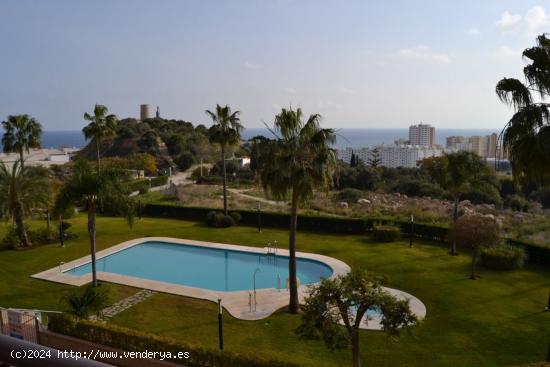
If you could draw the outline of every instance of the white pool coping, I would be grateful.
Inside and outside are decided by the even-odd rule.
[[[278,290],[274,288],[260,289],[256,291],[257,306],[254,312],[249,304],[249,297],[250,291],[217,291],[152,280],[130,276],[98,271],[97,278],[102,281],[121,284],[144,289],[216,302],[221,298],[223,307],[234,317],[245,320],[258,320],[268,317],[276,311],[288,305],[289,293],[286,289]],[[262,248],[167,237],[145,237],[127,241],[97,252],[95,256],[97,260],[145,242],[162,242],[263,254],[267,254],[267,248]],[[91,262],[91,256],[89,255],[30,276],[34,278],[76,286],[82,286],[92,281],[92,274],[90,273],[79,276],[66,273],[65,272]],[[331,257],[311,253],[295,252],[298,258],[318,261],[330,267],[333,272],[330,279],[350,272],[350,267],[342,261]],[[384,288],[389,292],[397,296],[409,299],[412,311],[420,318],[424,318],[426,314],[426,308],[416,297],[401,291],[389,288]],[[366,324],[361,328],[376,330],[381,328],[379,321],[375,318]],[[300,285],[298,290],[300,301],[302,304],[308,293],[308,285]],[[290,251],[283,249],[277,249],[277,256],[288,256]]]

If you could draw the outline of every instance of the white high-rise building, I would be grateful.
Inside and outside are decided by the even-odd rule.
[[[424,124],[417,125],[411,125],[409,128],[409,144],[414,146],[433,147],[435,144],[435,128],[430,125]]]
[[[402,167],[412,168],[417,166],[417,162],[425,158],[442,156],[443,152],[441,148],[423,146],[401,145],[381,145],[371,148],[364,148],[356,149],[348,148],[338,151],[338,158],[349,164],[351,158],[352,152],[362,161],[366,164],[372,159],[374,149],[377,149],[379,159],[381,166],[393,168]]]

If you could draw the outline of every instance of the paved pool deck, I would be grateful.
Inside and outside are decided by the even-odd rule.
[[[257,289],[256,294],[256,305],[250,303],[252,291],[216,291],[157,281],[112,273],[97,271],[97,278],[102,281],[120,284],[160,292],[212,301],[217,303],[218,298],[222,300],[223,307],[234,317],[244,320],[258,320],[268,317],[276,311],[288,305],[289,293],[287,289]],[[104,257],[148,241],[155,241],[247,252],[262,254],[266,254],[269,249],[236,245],[166,237],[146,237],[127,241],[97,252],[95,257],[99,260]],[[33,275],[33,278],[77,286],[82,286],[92,281],[92,273],[79,276],[66,273],[67,271],[91,262],[91,256],[86,256]],[[319,261],[331,267],[333,271],[332,278],[345,274],[350,271],[350,267],[339,259],[311,253],[297,252],[296,257]],[[390,288],[384,288],[390,293],[398,297],[409,299],[412,311],[420,318],[424,318],[426,314],[426,309],[422,302],[410,294]],[[374,318],[361,326],[365,329],[377,330],[381,328],[379,319]],[[298,291],[301,304],[307,295],[309,286],[300,284]],[[277,255],[288,256],[290,251],[283,249],[277,249]]]

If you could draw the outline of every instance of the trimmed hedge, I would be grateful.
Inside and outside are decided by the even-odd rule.
[[[159,352],[170,352],[173,356],[180,352],[189,352],[190,359],[172,359],[169,361],[191,367],[298,367],[298,364],[271,359],[263,359],[256,356],[247,356],[226,351],[222,352],[201,347],[182,343],[172,339],[160,337],[108,324],[76,319],[64,314],[57,314],[50,317],[49,322],[49,330],[55,332],[107,346],[133,352],[140,352],[146,350],[153,350]]]
[[[522,268],[527,257],[524,249],[520,247],[508,245],[501,245],[496,247],[482,248],[480,255],[480,261],[483,266],[491,269],[502,270],[510,270]]]
[[[355,218],[320,215],[299,215],[297,227],[301,230],[330,233],[359,234],[372,231],[376,225],[390,225],[398,227],[403,234],[411,235],[411,222],[385,218]],[[207,213],[218,209],[200,207],[186,207],[174,205],[148,204],[144,207],[143,216],[171,218],[198,221],[205,221]],[[529,262],[546,266],[550,266],[550,248],[543,245],[508,239],[507,241],[510,245],[524,248],[527,254]],[[414,222],[414,237],[423,239],[447,242],[447,236],[448,228],[441,226]],[[281,213],[261,212],[261,223],[263,227],[284,228],[289,229],[290,218],[288,214]],[[258,212],[247,210],[233,210],[241,215],[241,223],[245,225],[258,226]]]
[[[395,226],[385,225],[381,225],[379,226],[375,226],[373,232],[374,239],[381,242],[394,242],[398,240],[400,236],[400,228]]]

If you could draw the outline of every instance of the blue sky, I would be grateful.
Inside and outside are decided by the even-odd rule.
[[[522,65],[521,50],[532,45],[537,34],[550,30],[550,1],[508,0],[417,1],[403,0],[370,1],[276,0],[189,1],[179,0],[127,0],[61,1],[1,0],[0,45],[0,119],[12,114],[27,113],[37,118],[47,130],[76,130],[85,125],[81,115],[96,103],[104,104],[119,117],[138,117],[141,102],[160,107],[163,117],[183,119],[197,123],[208,123],[204,110],[213,108],[216,103],[227,104],[242,111],[242,121],[246,127],[261,127],[263,121],[271,123],[276,112],[283,106],[301,106],[306,113],[319,112],[324,118],[324,125],[334,127],[407,127],[410,123],[422,121],[439,127],[498,128],[509,119],[511,111],[496,99],[493,86],[504,76],[520,76]]]

